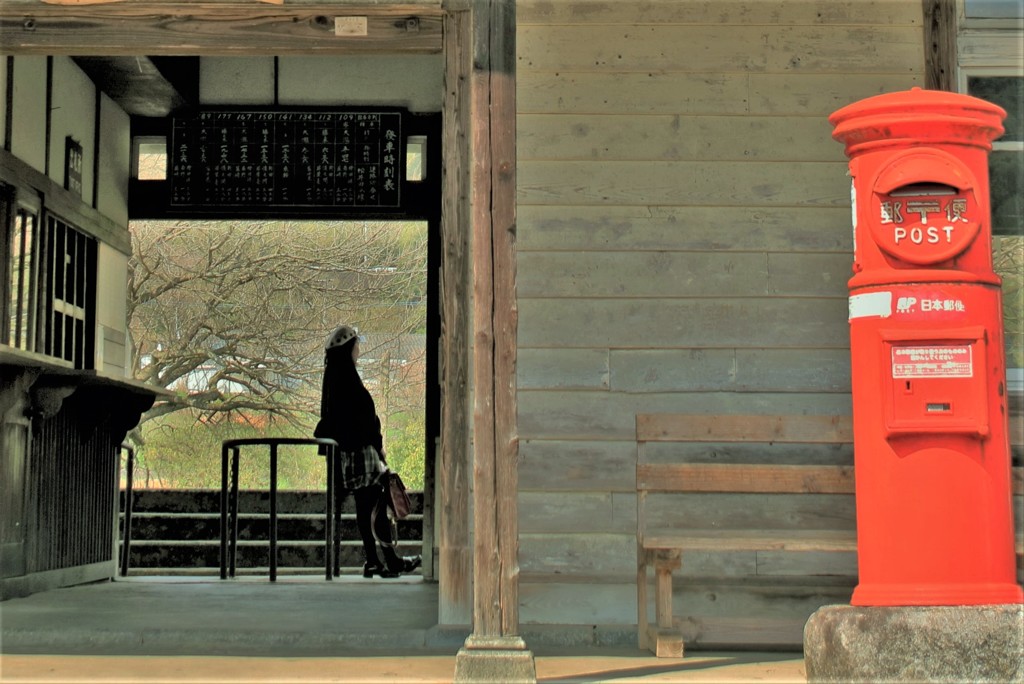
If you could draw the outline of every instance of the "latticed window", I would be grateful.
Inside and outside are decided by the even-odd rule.
[[[94,239],[51,215],[47,220],[44,242],[44,257],[42,291],[44,295],[40,347],[42,353],[69,361],[77,368],[91,368],[93,364],[97,245]]]
[[[7,218],[4,244],[7,252],[3,263],[4,313],[0,342],[21,350],[43,354],[70,362],[77,369],[93,368],[94,349],[97,241],[55,216],[46,216],[44,229],[40,228],[39,214],[35,209],[18,203],[9,195],[3,202],[3,215]]]

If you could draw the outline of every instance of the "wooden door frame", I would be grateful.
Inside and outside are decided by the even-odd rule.
[[[288,5],[247,0],[6,0],[0,4],[0,51],[7,55],[123,56],[142,55],[248,56],[441,53],[445,54],[443,238],[441,373],[442,391],[442,428],[438,486],[440,521],[439,624],[472,624],[477,636],[510,636],[518,632],[516,356],[515,155],[515,0],[407,0],[384,5],[322,0],[289,0]],[[470,471],[473,475],[474,542],[470,547],[469,509]],[[346,35],[346,27],[366,23],[365,35]],[[472,420],[468,417],[471,392],[475,403]],[[469,373],[471,352],[474,371],[471,391]],[[204,31],[203,20],[214,22]]]

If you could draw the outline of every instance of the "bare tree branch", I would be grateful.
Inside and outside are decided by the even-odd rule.
[[[160,399],[143,420],[150,420],[189,407],[208,417],[261,411],[299,425],[318,409],[323,337],[342,321],[369,331],[394,336],[423,331],[426,287],[426,238],[423,230],[412,231],[389,223],[148,221],[134,223],[128,309],[135,378],[176,392],[173,397]]]

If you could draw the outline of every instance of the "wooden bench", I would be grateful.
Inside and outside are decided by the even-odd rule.
[[[673,618],[673,571],[682,567],[682,554],[733,551],[765,552],[792,551],[857,552],[855,529],[690,529],[674,525],[670,528],[649,528],[647,495],[654,493],[854,494],[854,470],[852,465],[800,465],[649,462],[646,446],[652,442],[670,442],[822,444],[852,444],[852,422],[850,416],[807,416],[640,414],[636,416],[637,565],[638,645],[662,657],[683,657],[684,645],[680,627]],[[654,570],[655,623],[648,620],[648,567]],[[1016,496],[1022,495],[1022,468],[1013,468],[1013,489]],[[1024,549],[1019,529],[1016,545],[1019,566]]]
[[[647,500],[649,493],[789,493],[854,494],[854,467],[845,465],[793,465],[693,463],[654,463],[647,460],[648,442],[715,442],[852,443],[852,425],[850,416],[737,416],[668,414],[642,414],[636,416],[637,562],[638,641],[640,648],[648,648],[660,657],[683,657],[683,635],[673,619],[672,571],[681,567],[683,552],[749,551],[823,551],[856,552],[856,530],[730,529],[648,529]],[[648,621],[648,567],[654,567],[655,624]]]

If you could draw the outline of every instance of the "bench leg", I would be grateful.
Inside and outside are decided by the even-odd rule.
[[[648,649],[647,586],[647,565],[643,549],[638,549],[637,594],[638,642],[638,648],[643,649]]]
[[[672,604],[673,600],[672,579],[672,570],[681,567],[680,552],[674,551],[660,554],[655,563],[655,572],[656,576],[655,591],[656,625],[647,629],[647,639],[650,650],[660,657],[683,658],[684,648],[681,632],[674,624]]]
[[[656,617],[658,628],[672,628],[672,579],[671,570],[667,568],[659,567],[656,572]]]

